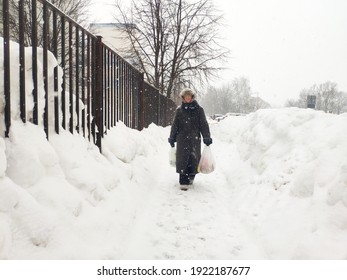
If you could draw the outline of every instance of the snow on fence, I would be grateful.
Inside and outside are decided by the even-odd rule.
[[[21,118],[23,122],[30,121],[35,124],[42,125],[48,139],[50,133],[59,133],[59,129],[66,129],[73,133],[78,133],[92,141],[101,149],[102,136],[119,121],[132,128],[140,130],[152,123],[164,126],[170,124],[176,106],[173,101],[160,94],[158,90],[144,81],[143,74],[136,69],[109,47],[102,42],[102,38],[94,35],[70,18],[46,0],[34,0],[30,2],[23,0],[15,1],[13,7],[9,5],[10,0],[4,0],[0,11],[0,72],[3,77],[0,81],[0,103],[5,125],[5,136],[8,137],[12,119]]]

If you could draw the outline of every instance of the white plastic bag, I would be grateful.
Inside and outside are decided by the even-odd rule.
[[[214,158],[210,147],[205,145],[200,160],[198,168],[198,172],[200,172],[204,174],[208,174],[214,171],[216,166],[215,160]]]
[[[171,147],[169,153],[169,160],[170,166],[175,167],[176,167],[176,149],[175,147]]]

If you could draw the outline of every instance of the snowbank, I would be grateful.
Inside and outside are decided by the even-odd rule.
[[[346,157],[347,149],[347,114],[337,116],[311,110],[291,108],[292,109],[261,110],[244,118],[229,118],[214,127],[214,134],[223,144],[232,148],[228,154],[222,157],[229,157],[231,165],[226,165],[224,160],[221,168],[225,169],[226,178],[230,184],[230,199],[233,209],[244,214],[244,222],[255,234],[261,243],[267,248],[269,257],[278,259],[323,258],[338,258],[345,259],[347,255],[347,240],[346,236],[347,222],[347,161]]]

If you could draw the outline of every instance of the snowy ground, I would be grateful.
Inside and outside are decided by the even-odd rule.
[[[214,142],[211,147],[217,162],[217,171],[207,175],[199,174],[192,188],[185,192],[178,189],[178,176],[169,164],[169,147],[167,140],[169,129],[152,125],[141,132],[127,128],[121,123],[111,130],[105,138],[102,154],[83,138],[63,131],[60,136],[53,136],[47,143],[43,130],[29,123],[13,122],[9,140],[0,138],[0,259],[243,259],[347,259],[347,114],[338,116],[315,111],[291,108],[285,109],[262,110],[244,117],[231,117],[210,125]]]

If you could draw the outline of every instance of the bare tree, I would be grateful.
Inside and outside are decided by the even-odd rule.
[[[232,86],[234,94],[236,100],[235,104],[236,108],[235,107],[235,112],[242,113],[246,113],[250,112],[251,108],[250,107],[251,90],[250,83],[248,79],[244,77],[239,77],[241,78],[237,78],[232,81]]]
[[[304,89],[301,91],[298,99],[293,99],[287,100],[286,105],[286,107],[290,107],[307,108],[307,99],[309,95],[313,95],[317,97],[318,95],[318,90],[316,85],[315,85],[309,89]],[[318,105],[319,107],[320,105],[320,99],[316,99],[316,109]]]
[[[219,88],[218,88],[210,86],[207,90],[207,91],[201,98],[201,103],[204,107],[207,113],[212,115],[213,114],[217,113],[218,114],[225,114],[229,112],[231,112],[234,102],[234,97],[232,89],[231,84],[226,84]]]
[[[338,90],[337,83],[328,81],[319,85],[315,84],[310,88],[302,90],[298,99],[299,100],[288,100],[286,106],[294,106],[302,108],[307,108],[307,99],[309,95],[316,96],[316,104],[315,108],[322,111],[326,112],[339,114],[347,111],[347,94]]]
[[[125,31],[131,43],[133,56],[139,69],[144,72],[146,80],[155,86],[169,98],[173,98],[173,92],[187,86],[193,87],[192,80],[201,82],[206,81],[223,67],[216,66],[216,61],[227,59],[228,50],[222,47],[219,41],[217,27],[221,24],[222,16],[215,10],[211,0],[197,0],[193,1],[183,0],[132,0],[129,8],[123,8],[120,2],[116,1],[116,9],[120,16],[116,18],[127,27]]]
[[[210,114],[221,113],[219,114],[234,113],[249,113],[257,110],[263,108],[269,108],[270,106],[267,102],[261,99],[258,95],[253,93],[251,89],[249,80],[244,77],[236,78],[229,83],[224,85],[220,88],[210,87],[207,93],[203,97],[201,101],[206,111]]]
[[[347,112],[347,93],[340,91],[338,93],[337,91],[335,102],[336,110],[336,114],[340,114],[344,112]]]
[[[300,105],[299,101],[294,99],[288,99],[285,104],[285,107],[295,107],[304,108],[304,107]]]

